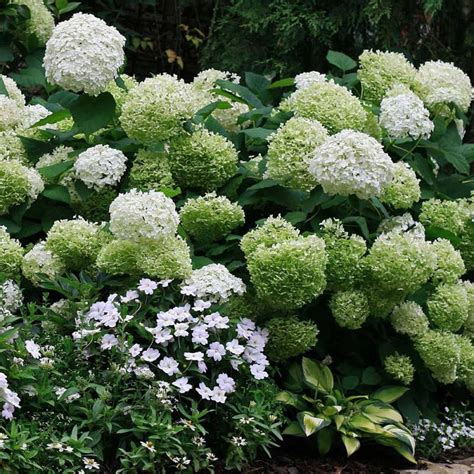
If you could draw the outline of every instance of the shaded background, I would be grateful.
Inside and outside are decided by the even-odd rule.
[[[474,0],[229,0],[110,0],[82,2],[79,10],[91,12],[118,27],[127,38],[127,72],[141,78],[151,73],[168,72],[190,79],[201,69],[211,67],[238,72],[249,70],[282,77],[310,70],[326,71],[325,55],[328,49],[340,50],[356,58],[366,48],[383,49],[404,52],[416,65],[430,58],[451,61],[474,77],[473,53],[474,49]]]

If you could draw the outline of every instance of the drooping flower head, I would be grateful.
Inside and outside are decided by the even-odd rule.
[[[454,248],[450,241],[443,239],[438,239],[432,243],[432,248],[436,255],[437,261],[436,269],[432,277],[432,281],[436,284],[441,283],[456,283],[466,270],[462,257],[460,252]]]
[[[116,28],[108,25],[102,20],[90,14],[76,13],[69,20],[61,22],[54,28],[51,38],[47,42],[43,64],[48,82],[74,92],[84,92],[91,95],[97,95],[105,90],[109,82],[113,80],[118,74],[118,70],[124,63],[124,51],[125,39]]]
[[[100,251],[97,257],[97,267],[102,271],[111,275],[140,275],[140,269],[138,266],[138,256],[143,249],[143,245],[129,240],[118,240],[113,240],[103,247]]]
[[[327,139],[323,144],[316,149],[309,163],[309,170],[313,175],[318,183],[322,185],[324,191],[329,194],[339,194],[345,196],[353,194],[362,199],[368,199],[375,196],[379,196],[384,188],[391,182],[393,174],[393,163],[388,155],[384,151],[382,145],[373,138],[363,133],[350,130],[344,130]]]

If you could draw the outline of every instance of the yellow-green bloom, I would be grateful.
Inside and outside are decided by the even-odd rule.
[[[466,270],[462,257],[459,251],[454,248],[450,241],[443,239],[438,239],[432,243],[432,248],[436,255],[437,261],[436,269],[432,277],[432,281],[436,284],[441,283],[456,283]]]
[[[353,330],[360,328],[368,317],[370,312],[368,300],[366,296],[362,291],[354,290],[350,290],[346,291],[340,291],[333,294],[329,305],[333,316],[339,326]]]
[[[15,239],[11,238],[5,227],[0,226],[0,274],[4,274],[8,278],[15,277],[19,272],[23,258],[23,249],[20,243]]]
[[[397,306],[393,311],[391,317],[391,323],[393,327],[398,333],[407,335],[412,338],[422,335],[428,331],[429,327],[429,322],[427,317],[423,311],[422,307],[416,303],[411,301],[406,301]]]
[[[14,3],[27,6],[30,11],[30,17],[26,23],[26,29],[25,33],[35,35],[41,45],[45,45],[48,40],[51,36],[54,28],[54,18],[52,14],[44,4],[43,0],[13,0]]]
[[[50,279],[53,279],[64,273],[65,267],[61,259],[52,252],[46,249],[44,242],[39,242],[29,251],[25,255],[22,264],[22,272],[24,276],[34,284],[37,285],[41,282],[41,276],[45,276]]]
[[[392,206],[396,209],[408,209],[412,207],[414,203],[419,202],[421,195],[420,185],[415,173],[408,164],[401,162],[397,162],[392,166],[393,174],[393,178],[387,186],[383,190],[380,199],[383,202]]]
[[[405,355],[401,355],[397,353],[387,356],[384,361],[384,367],[386,372],[390,375],[396,380],[400,381],[403,385],[410,385],[414,377],[415,369],[412,362],[410,357]]]
[[[104,246],[99,252],[97,258],[97,267],[102,271],[111,275],[139,275],[141,270],[138,265],[138,256],[143,249],[143,245],[138,243],[127,240],[113,240]]]
[[[165,153],[153,151],[145,149],[140,149],[137,153],[130,170],[128,185],[128,189],[137,189],[140,191],[161,191],[165,189],[173,188],[175,185],[172,175],[168,157]]]

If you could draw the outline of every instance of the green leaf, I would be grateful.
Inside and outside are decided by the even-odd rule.
[[[51,179],[58,177],[66,171],[72,168],[74,164],[75,160],[69,160],[67,161],[48,166],[39,168],[38,171],[44,178]]]
[[[81,199],[83,201],[87,200],[94,192],[94,190],[89,188],[81,181],[75,181],[74,186],[75,189],[77,193]]]
[[[300,425],[297,421],[293,421],[283,430],[283,434],[286,435],[297,436],[304,437],[305,435],[304,431],[301,429]]]
[[[61,10],[67,7],[68,3],[68,0],[56,0],[55,3],[56,8],[59,10]]]
[[[331,64],[337,67],[344,72],[349,71],[356,68],[357,64],[354,60],[345,54],[340,52],[329,50],[326,56],[327,61]]]
[[[297,417],[298,421],[306,436],[308,437],[323,428],[329,425],[330,421],[313,415],[311,412],[298,412]]]
[[[277,394],[275,399],[285,404],[286,405],[291,406],[299,410],[308,410],[308,404],[298,395],[288,391],[282,391]]]
[[[258,127],[259,128],[251,128],[242,130],[241,134],[242,133],[252,138],[256,138],[265,141],[269,135],[275,133],[275,130]]]
[[[359,226],[364,237],[368,240],[369,240],[370,236],[366,218],[361,216],[350,216],[352,217],[343,218],[342,223],[349,223],[354,222]]]
[[[193,256],[192,259],[193,269],[198,269],[210,264],[214,263],[214,261],[206,257],[202,256]]]
[[[374,367],[368,367],[363,371],[362,378],[362,383],[369,385],[377,385],[381,381],[381,377]]]
[[[267,88],[270,84],[270,82],[265,76],[261,75],[251,72],[245,72],[245,82],[249,89],[258,94],[265,92]]]
[[[360,448],[360,441],[356,438],[347,436],[342,434],[341,438],[346,449],[347,455],[350,456]]]
[[[294,86],[295,82],[293,78],[283,78],[272,83],[271,85],[267,86],[268,89],[272,89],[290,87]]]
[[[333,376],[329,368],[322,364],[317,361],[304,357],[302,359],[302,367],[304,379],[308,385],[316,390],[319,390],[326,393],[330,393],[332,391],[334,384]]]
[[[10,62],[14,60],[14,56],[11,47],[8,45],[0,45],[0,63],[6,63]]]
[[[217,109],[228,109],[232,107],[231,103],[224,101],[216,101],[210,104],[209,104],[197,111],[194,115],[192,119],[193,123],[201,123],[210,115]]]
[[[55,146],[54,144],[40,140],[36,140],[31,138],[19,136],[21,142],[27,153],[29,160],[34,163],[44,154],[50,153],[54,150]]]
[[[327,454],[330,450],[332,446],[335,434],[333,429],[327,427],[320,430],[317,434],[317,441],[319,453],[323,456]]]
[[[217,80],[216,85],[220,86],[223,90],[227,90],[235,94],[246,102],[250,106],[254,108],[260,108],[265,105],[246,87],[234,83],[230,81],[222,80]]]
[[[358,377],[354,375],[350,375],[342,378],[342,385],[345,390],[351,390],[355,388],[359,385],[359,377]]]
[[[53,124],[61,121],[71,116],[71,114],[69,110],[65,109],[61,109],[56,111],[32,125],[32,127],[37,127],[49,124]]]
[[[382,401],[386,403],[391,403],[395,401],[405,394],[410,388],[398,386],[387,386],[379,389],[370,396],[370,398]]]
[[[299,211],[292,211],[294,212],[289,212],[283,216],[283,218],[292,224],[295,225],[299,223],[304,222],[307,218],[307,213]]]
[[[4,217],[0,217],[0,226],[2,226],[6,227],[7,231],[12,234],[16,234],[17,233],[21,230],[21,226],[18,224],[9,219]]]
[[[66,187],[59,185],[47,185],[42,194],[44,196],[52,200],[57,201],[63,202],[69,205],[70,201],[70,195],[68,190]]]
[[[375,423],[381,423],[389,421],[393,422],[402,423],[403,421],[401,414],[390,405],[386,403],[379,401],[371,400],[360,403],[360,406],[365,416]]]
[[[462,241],[458,236],[451,232],[445,229],[435,226],[428,226],[426,229],[426,237],[430,240],[434,240],[438,238],[448,239],[454,246],[458,246]]]
[[[0,94],[9,97],[9,95],[3,80],[0,76]]]
[[[378,431],[376,425],[365,416],[359,414],[355,414],[347,421],[350,425],[351,429],[365,432],[370,433],[377,433]]]
[[[81,96],[70,106],[70,110],[76,124],[80,130],[87,135],[89,135],[106,126],[111,123],[115,115],[116,104],[111,93],[105,92],[96,97],[85,95]]]

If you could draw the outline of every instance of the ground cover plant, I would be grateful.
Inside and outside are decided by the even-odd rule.
[[[84,12],[39,31],[49,13],[41,1],[11,3],[8,7],[28,25],[17,39],[19,45],[33,41],[45,46],[42,60],[45,88],[39,96],[20,89],[14,79],[22,72],[0,75],[0,398],[2,405],[0,466],[4,472],[211,472],[219,466],[240,470],[259,456],[272,455],[289,437],[300,436],[309,456],[323,456],[332,451],[349,455],[376,442],[415,464],[417,440],[421,455],[434,456],[447,449],[472,446],[472,410],[469,404],[474,387],[474,286],[470,279],[474,265],[473,145],[463,143],[472,97],[470,78],[449,62],[429,61],[416,67],[400,53],[367,50],[356,61],[342,53],[329,51],[330,75],[312,71],[274,81],[250,72],[241,77],[228,71],[204,70],[190,83],[164,73],[139,81],[122,73],[125,38],[112,26]]]

